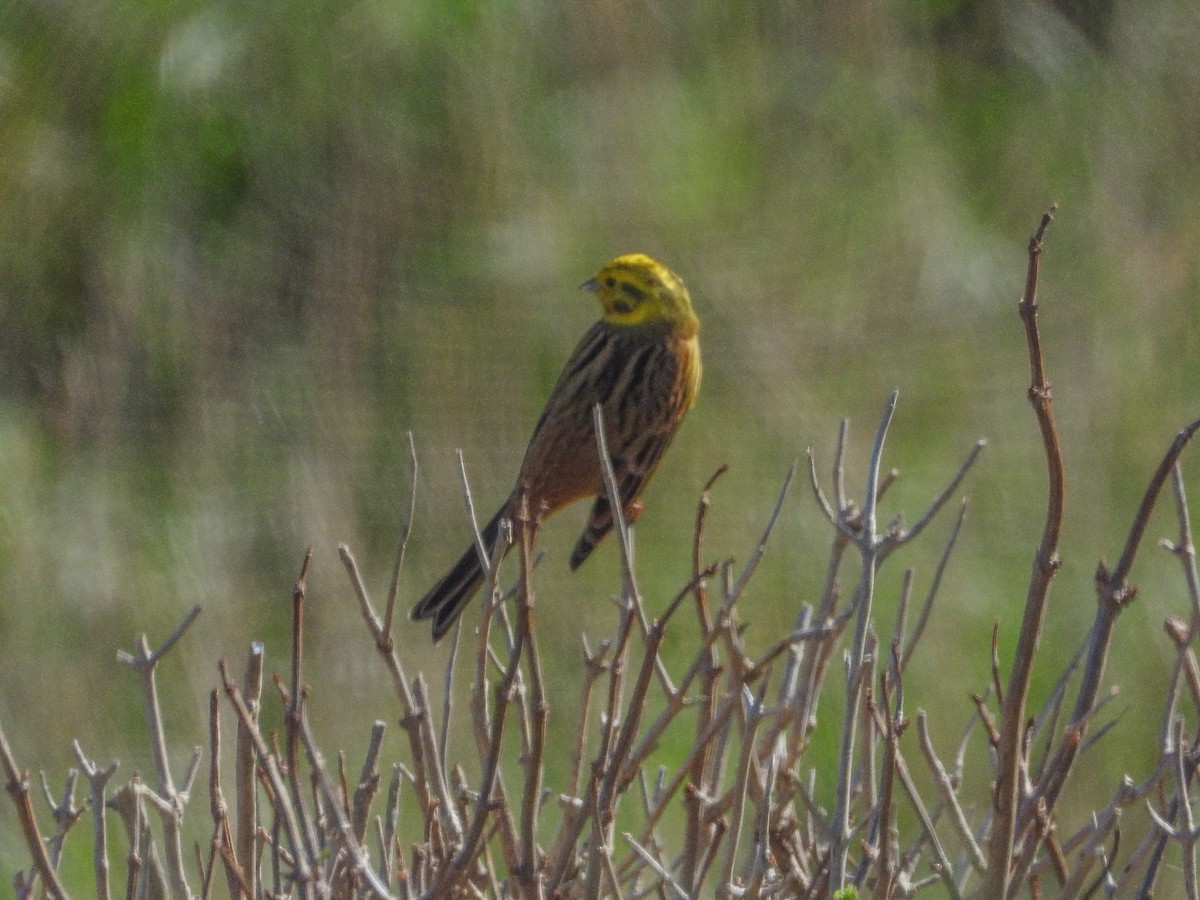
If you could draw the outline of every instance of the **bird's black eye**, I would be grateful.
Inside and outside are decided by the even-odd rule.
[[[608,276],[605,280],[605,285],[609,288],[613,288],[616,284],[616,279],[612,276]]]

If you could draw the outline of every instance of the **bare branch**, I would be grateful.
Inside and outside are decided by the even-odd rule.
[[[419,470],[413,433],[409,430],[406,434],[409,449],[410,473],[409,505],[396,547],[395,556],[385,604],[385,611],[381,630],[384,642],[390,650],[392,626],[400,579],[408,542],[411,535],[415,515],[417,487]]]
[[[1008,896],[1011,876],[1010,862],[1015,839],[1022,732],[1034,657],[1040,639],[1051,581],[1059,568],[1058,543],[1063,517],[1065,478],[1061,449],[1051,402],[1050,383],[1046,376],[1040,337],[1037,325],[1037,285],[1044,234],[1057,208],[1052,206],[1043,216],[1036,232],[1029,244],[1026,283],[1018,308],[1025,330],[1030,359],[1031,381],[1028,396],[1035,413],[1042,437],[1049,481],[1046,514],[1042,537],[1035,554],[1022,622],[1003,705],[994,796],[994,819],[987,850],[988,872],[982,891],[983,896],[1001,898]]]
[[[7,778],[7,790],[14,802],[26,846],[32,855],[36,872],[41,878],[47,892],[57,900],[66,900],[67,895],[46,850],[31,802],[28,774],[20,769],[4,732],[0,728],[0,760]]]

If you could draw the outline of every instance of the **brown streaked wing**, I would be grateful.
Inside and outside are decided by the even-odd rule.
[[[591,327],[565,365],[536,427],[523,460],[518,485],[524,483],[529,486],[532,502],[544,516],[574,501],[594,494],[599,480],[599,467],[591,409],[598,403],[605,404],[619,381],[625,350],[617,329],[601,320]]]
[[[623,373],[624,389],[615,393],[616,413],[608,412],[606,433],[616,482],[624,515],[629,519],[634,504],[657,467],[679,426],[690,402],[684,382],[689,378],[690,358],[677,352],[680,348],[661,342],[649,345],[652,354],[635,356]],[[585,528],[574,549],[570,561],[571,569],[577,569],[613,527],[612,510],[601,482]],[[635,363],[642,373],[638,378],[627,378],[633,371]]]

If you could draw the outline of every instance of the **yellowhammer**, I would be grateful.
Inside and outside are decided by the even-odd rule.
[[[613,527],[613,515],[605,492],[594,427],[593,407],[601,405],[606,440],[626,518],[635,517],[638,498],[696,397],[702,373],[698,339],[699,324],[683,281],[668,268],[645,254],[628,254],[613,259],[581,286],[598,297],[603,315],[584,336],[561,373],[529,441],[513,493],[480,534],[489,552],[495,547],[502,519],[516,520],[522,489],[526,492],[529,514],[535,522],[579,499],[596,497],[586,526],[571,555],[570,566],[574,571]],[[411,610],[412,620],[432,619],[433,639],[440,640],[483,581],[483,569],[475,547],[471,545],[452,568]]]

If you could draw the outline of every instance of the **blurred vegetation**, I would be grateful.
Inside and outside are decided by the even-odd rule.
[[[903,471],[890,507],[914,517],[978,436],[991,444],[969,486],[973,508],[932,629],[961,682],[915,667],[910,691],[953,712],[936,725],[953,736],[972,711],[966,695],[987,685],[991,622],[1012,637],[1040,521],[1043,479],[1017,312],[1027,237],[1051,200],[1062,208],[1044,263],[1042,320],[1068,464],[1068,529],[1046,637],[1049,654],[1072,653],[1092,615],[1091,574],[1100,555],[1114,556],[1150,473],[1175,431],[1200,410],[1200,56],[1200,14],[1187,2],[960,2],[685,4],[495,2],[59,3],[13,0],[0,6],[0,647],[0,716],[22,760],[65,771],[75,736],[94,758],[121,757],[123,776],[146,764],[112,742],[113,723],[141,734],[135,682],[113,659],[143,629],[157,642],[196,601],[207,609],[173,664],[189,667],[169,725],[184,749],[200,742],[214,659],[262,638],[282,667],[290,585],[307,545],[315,546],[311,664],[350,684],[384,680],[364,646],[333,548],[345,540],[382,587],[406,503],[408,430],[421,458],[416,525],[402,596],[417,597],[468,539],[452,450],[462,447],[481,508],[506,496],[529,430],[561,364],[596,312],[575,286],[618,251],[658,254],[688,280],[704,325],[705,381],[701,398],[650,491],[638,531],[643,585],[653,610],[686,578],[696,494],[720,462],[733,466],[715,491],[707,545],[713,556],[746,558],[790,463],[812,444],[825,471],[839,418],[850,417],[860,463],[887,391],[901,389],[890,460]],[[1143,591],[1122,622],[1112,675],[1131,711],[1096,756],[1097,796],[1155,752],[1129,736],[1153,734],[1171,648],[1159,625],[1187,602],[1173,561],[1148,549],[1134,574]],[[828,536],[804,492],[797,490],[763,567],[747,640],[769,641],[819,589]],[[607,548],[575,577],[563,563],[584,509],[549,528],[539,586],[545,605],[569,602],[573,616],[542,615],[543,653],[574,669],[590,605],[603,615],[617,557]],[[322,729],[364,744],[369,722],[394,708],[383,684],[357,708],[311,705]],[[443,659],[420,628],[400,626],[417,666]],[[5,809],[0,854],[6,872],[24,863]],[[64,671],[74,689],[47,694],[48,676]],[[927,578],[932,558],[911,558]]]

